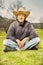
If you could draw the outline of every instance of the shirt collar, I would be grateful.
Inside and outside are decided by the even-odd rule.
[[[18,20],[17,21],[19,24],[19,26],[23,26],[22,27],[26,24],[26,20],[25,20],[23,25],[21,25]]]

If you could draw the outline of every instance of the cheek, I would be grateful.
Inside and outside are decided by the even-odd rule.
[[[25,20],[25,18],[22,19]]]

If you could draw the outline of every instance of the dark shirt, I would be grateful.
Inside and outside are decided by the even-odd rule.
[[[25,21],[24,25],[19,25],[21,24],[17,21],[16,21],[12,23],[11,24],[8,30],[7,35],[7,39],[11,39],[12,41],[16,42],[16,39],[22,40],[23,39],[26,37],[29,37],[29,41],[30,40],[33,38],[38,37],[38,36],[35,31],[33,26],[30,22],[26,21]]]

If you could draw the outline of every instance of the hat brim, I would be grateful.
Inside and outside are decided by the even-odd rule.
[[[21,13],[25,15],[26,15],[26,19],[30,14],[30,11],[13,11],[13,14],[16,16]]]

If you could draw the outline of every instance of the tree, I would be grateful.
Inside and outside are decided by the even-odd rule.
[[[21,7],[23,7],[22,1],[18,0],[17,1],[17,10]]]
[[[7,34],[7,31],[9,27],[10,24],[14,21],[16,20],[4,18],[0,16],[0,30],[4,30]]]
[[[43,18],[42,17],[39,19],[40,23],[40,28],[42,31],[43,27]]]
[[[4,4],[3,6],[4,0],[0,0],[0,7],[3,8],[4,8]]]
[[[22,1],[18,0],[17,1],[17,2],[14,1],[9,4],[8,10],[13,10],[11,11],[16,10],[17,10],[21,7],[23,7]]]
[[[35,17],[31,16],[30,15],[29,20],[31,22],[35,20]]]
[[[13,11],[15,8],[16,10],[16,6],[15,2],[14,2],[10,3],[8,10],[9,9]]]

